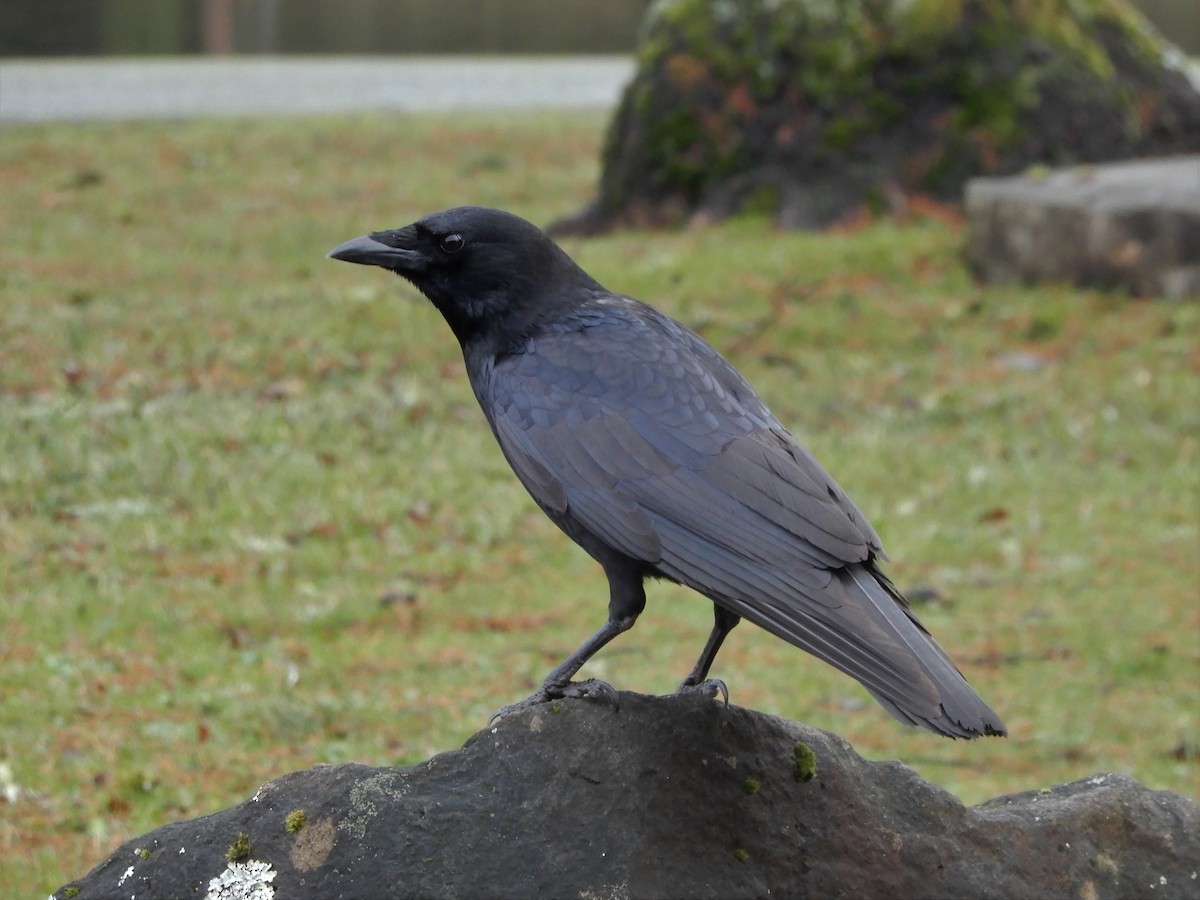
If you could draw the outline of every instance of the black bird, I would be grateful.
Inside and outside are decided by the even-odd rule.
[[[644,579],[655,576],[685,585],[713,600],[716,621],[698,661],[679,689],[725,693],[723,683],[705,680],[724,638],[743,617],[855,678],[897,719],[953,738],[1006,734],[1002,720],[979,698],[877,565],[884,551],[873,527],[815,458],[783,427],[735,368],[692,330],[635,299],[608,291],[536,227],[510,213],[481,207],[460,207],[432,214],[406,227],[355,238],[329,252],[331,258],[389,269],[414,284],[442,314],[461,345],[469,381],[506,458],[544,513],[602,565],[610,586],[608,618],[604,625],[550,674],[527,704],[559,697],[616,694],[604,683],[570,681],[582,665],[608,642],[631,627],[645,606]]]

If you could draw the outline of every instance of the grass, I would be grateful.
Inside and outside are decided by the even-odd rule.
[[[542,222],[581,206],[591,194],[603,121],[595,115],[403,117],[6,127],[0,156],[0,508],[0,895],[44,893],[83,873],[123,840],[162,824],[237,804],[269,778],[320,762],[412,763],[460,744],[499,706],[524,695],[603,619],[606,594],[600,570],[542,517],[508,471],[470,395],[453,340],[433,309],[385,273],[325,261],[324,251],[349,237],[464,201],[500,205]],[[647,299],[697,327],[733,360],[854,496],[885,538],[897,584],[926,598],[918,612],[1012,729],[1009,741],[953,743],[894,724],[854,682],[747,625],[733,633],[714,671],[730,683],[734,702],[840,732],[870,758],[899,757],[968,802],[1112,770],[1198,797],[1200,307],[1061,289],[977,286],[960,265],[961,227],[933,216],[822,235],[779,233],[754,219],[676,233],[627,233],[566,245],[606,285]],[[660,584],[642,621],[589,667],[623,688],[666,693],[689,668],[711,621],[706,601]]]

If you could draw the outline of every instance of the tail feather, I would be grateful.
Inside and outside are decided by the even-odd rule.
[[[914,709],[903,701],[902,695],[867,686],[869,691],[884,708],[900,721],[925,727],[949,737],[972,738],[982,735],[1004,736],[1008,733],[1001,719],[974,691],[946,653],[911,612],[907,603],[884,576],[867,563],[844,568],[840,581],[875,622],[899,639],[911,660],[936,690],[938,710],[931,716],[928,709]]]
[[[699,538],[672,520],[654,517],[665,552],[656,568],[659,574],[700,591],[733,612],[855,678],[897,719],[953,738],[1006,734],[1002,720],[976,695],[950,659],[910,611],[905,600],[871,562],[853,563],[838,569],[806,570],[810,577],[800,578],[788,571],[750,560],[732,548]]]

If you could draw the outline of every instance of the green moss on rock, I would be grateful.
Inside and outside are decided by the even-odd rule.
[[[802,741],[796,741],[793,750],[793,779],[798,782],[806,782],[811,780],[816,776],[817,763],[816,756],[812,748]]]
[[[228,861],[233,862],[244,862],[250,858],[251,850],[250,840],[247,834],[243,833],[239,833],[236,839],[226,852],[225,856]]]
[[[698,212],[715,219],[761,209],[764,197],[775,197],[774,213],[784,224],[826,225],[889,186],[955,199],[967,177],[1020,172],[1032,164],[1056,165],[1200,150],[1200,92],[1166,62],[1169,46],[1126,0],[793,0],[662,0],[651,7],[641,32],[637,76],[627,88],[606,139],[598,199],[576,225],[587,231],[622,223],[672,224]]]

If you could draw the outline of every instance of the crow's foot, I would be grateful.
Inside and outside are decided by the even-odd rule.
[[[675,692],[679,694],[698,695],[712,699],[721,698],[727,707],[729,703],[729,691],[724,681],[720,679],[707,679],[698,683],[692,683],[688,680],[683,681]]]
[[[619,711],[619,700],[617,691],[608,683],[597,679],[588,679],[580,682],[569,682],[564,685],[545,685],[531,696],[521,701],[508,705],[493,713],[489,720],[489,724],[500,718],[506,717],[539,705],[563,698],[598,700],[613,707],[614,712]]]

